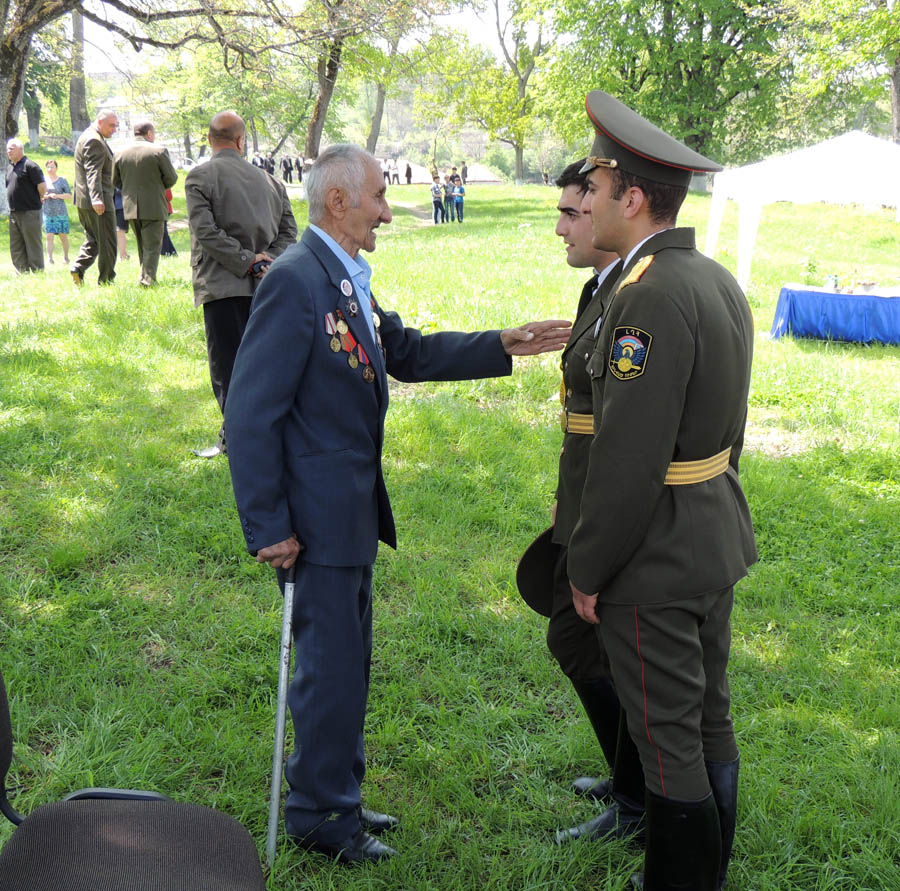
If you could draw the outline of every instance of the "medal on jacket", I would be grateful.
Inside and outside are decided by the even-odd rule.
[[[326,333],[332,335],[329,343],[330,349],[334,352],[339,352],[341,349],[341,341],[337,335],[338,329],[338,322],[335,317],[334,313],[326,313],[325,318],[325,327]]]
[[[368,356],[361,344],[357,344],[357,352],[359,359],[363,366],[362,374],[363,380],[369,383],[374,381],[375,375]]]
[[[380,332],[381,322],[380,316],[375,310],[375,303],[374,298],[370,298],[370,304],[372,312],[372,318],[374,329],[374,334],[376,343],[384,359],[386,360],[386,355],[383,346]]]

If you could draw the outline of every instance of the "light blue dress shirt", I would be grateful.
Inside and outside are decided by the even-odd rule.
[[[320,237],[343,265],[349,277],[353,281],[357,292],[362,292],[363,298],[358,301],[373,341],[376,340],[372,316],[370,283],[371,279],[371,268],[361,254],[357,254],[357,258],[352,258],[336,240],[322,229],[314,224],[310,224],[309,228]]]

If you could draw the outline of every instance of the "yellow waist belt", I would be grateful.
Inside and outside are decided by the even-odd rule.
[[[696,460],[670,463],[664,481],[664,485],[687,485],[708,481],[724,473],[728,466],[732,447],[728,447],[712,457]],[[578,434],[593,435],[593,416],[589,414],[580,414],[568,412],[561,412],[561,428],[566,432]]]

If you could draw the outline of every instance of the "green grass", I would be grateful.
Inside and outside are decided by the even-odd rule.
[[[201,313],[192,306],[186,230],[173,233],[179,257],[161,262],[159,288],[139,290],[136,259],[120,264],[115,287],[75,289],[60,262],[40,276],[13,277],[4,225],[0,229],[0,664],[11,690],[16,749],[12,782],[23,812],[87,784],[145,787],[223,809],[242,820],[263,848],[277,674],[280,603],[271,574],[247,557],[235,514],[226,464],[193,459],[188,448],[209,442],[220,423],[207,378]],[[733,709],[743,760],[740,823],[729,887],[736,889],[899,889],[900,651],[900,461],[900,348],[767,339],[781,283],[836,275],[897,283],[900,230],[892,212],[778,205],[764,211],[749,295],[758,325],[744,476],[762,557],[736,595],[732,668]],[[367,804],[402,816],[397,860],[350,871],[283,847],[270,889],[535,889],[623,889],[641,854],[623,844],[553,847],[552,830],[589,818],[595,809],[568,792],[571,776],[602,769],[600,754],[573,695],[544,647],[545,624],[519,601],[512,579],[517,556],[547,521],[559,444],[556,357],[519,361],[512,379],[393,388],[384,463],[400,532],[400,550],[383,549],[376,566],[375,650],[368,732]],[[418,218],[431,207],[426,186],[391,188],[395,221],[382,229],[372,261],[379,300],[426,330],[496,326],[571,314],[584,274],[567,268],[554,228],[555,188],[469,187],[465,223],[434,227]],[[704,234],[709,199],[691,195],[681,218]],[[737,214],[729,209],[719,257],[733,269]],[[185,214],[178,190],[175,220]]]

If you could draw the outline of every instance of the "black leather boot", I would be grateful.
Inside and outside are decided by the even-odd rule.
[[[706,761],[706,768],[719,817],[721,840],[721,862],[718,877],[717,889],[722,890],[725,885],[728,867],[731,855],[736,825],[738,789],[739,758],[731,762],[720,762]]]
[[[611,680],[607,679],[598,679],[589,681],[570,679],[573,687],[579,697],[612,773],[614,769],[618,732],[618,724],[620,708],[619,700]],[[576,793],[601,801],[608,800],[612,794],[612,783],[610,778],[579,777],[572,783]]]
[[[645,790],[643,772],[638,752],[628,732],[624,710],[620,710],[614,771],[612,784],[613,804],[599,815],[583,824],[556,832],[555,838],[556,844],[562,844],[573,839],[586,838],[594,840],[611,840],[633,838],[639,841],[643,839],[645,824],[643,803]]]
[[[711,793],[699,802],[683,801],[656,795],[647,791],[647,838],[644,877],[632,876],[632,886],[649,891],[716,891],[719,873],[721,840],[716,801]]]

